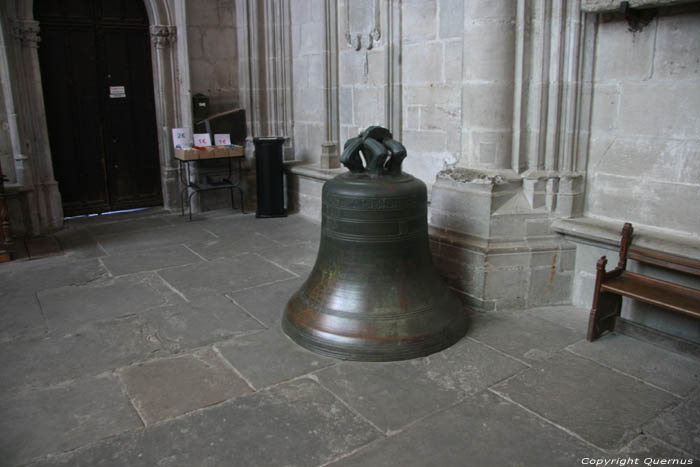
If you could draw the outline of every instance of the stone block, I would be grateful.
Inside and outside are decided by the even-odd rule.
[[[216,28],[207,28],[202,31],[202,44],[201,42],[203,56],[212,59],[220,59],[224,58],[229,59],[237,57],[237,50],[236,46],[237,40],[235,28],[218,27]]]
[[[321,356],[307,350],[290,340],[281,330],[276,323],[272,328],[259,333],[237,338],[225,343],[217,344],[216,348],[245,379],[257,390],[279,383],[334,364],[335,360]]]
[[[310,8],[308,2],[301,3],[299,2],[292,2],[290,5],[291,21],[293,25],[306,23],[311,22],[312,8]]]
[[[455,104],[450,106],[436,106],[438,105],[421,106],[420,130],[451,132],[458,132],[461,124],[461,114],[459,106]]]
[[[406,467],[440,466],[477,465],[574,465],[585,457],[602,456],[601,452],[517,406],[487,391],[469,398],[449,410],[434,415],[396,435],[380,441],[331,465],[335,467],[391,466],[398,465]]]
[[[454,103],[460,101],[461,91],[458,87],[450,85],[438,84],[425,86],[419,85],[411,85],[404,83],[403,89],[405,101],[404,105],[454,105]]]
[[[163,423],[156,424],[136,433],[126,433],[43,462],[39,466],[92,467],[106,460],[119,467],[144,467],[156,465],[202,466],[229,465],[235,458],[235,463],[242,466],[261,466],[284,465],[295,467],[326,464],[336,458],[350,453],[378,438],[380,434],[366,422],[316,383],[307,378],[280,385],[268,390],[242,396],[218,405]]]
[[[439,33],[439,38],[442,39],[457,38],[461,39],[464,25],[464,2],[460,0],[439,0],[439,18],[440,22]]]
[[[78,378],[100,374],[131,363],[160,355],[166,355],[171,350],[154,333],[142,319],[130,317],[122,319],[83,324],[70,331],[66,331],[59,335],[52,335],[42,338],[0,344],[3,360],[0,370],[0,390],[7,394],[16,389],[38,388],[56,385]]]
[[[134,273],[148,271],[152,271],[165,268],[201,262],[202,258],[188,249],[181,245],[175,245],[167,247],[129,253],[112,255],[103,258],[102,262],[112,275],[117,276]]]
[[[204,0],[195,4],[186,4],[187,22],[189,26],[219,26],[219,19],[218,0]]]
[[[421,131],[405,130],[403,133],[403,138],[402,142],[406,148],[408,153],[407,159],[405,159],[404,164],[408,164],[412,160],[417,164],[423,164],[419,159],[430,153],[440,153],[444,152],[445,141],[445,137],[444,133],[435,131]],[[443,168],[441,164],[436,166],[436,173]],[[434,176],[430,181],[434,182]]]
[[[284,268],[301,275],[309,273],[314,266],[318,251],[318,242],[314,241],[305,241],[290,245],[280,246],[276,245],[264,249],[259,252],[260,256]]]
[[[321,384],[384,432],[394,431],[420,418],[452,404],[460,399],[462,391],[452,384],[443,386],[437,382],[438,375],[430,372],[421,359],[412,361],[381,363],[344,362],[316,374]]]
[[[353,106],[352,87],[341,87],[339,93],[339,107],[340,123],[341,125],[346,124],[350,125],[353,124]],[[342,144],[344,141],[339,142]]]
[[[617,125],[620,97],[620,90],[618,84],[608,84],[596,83],[595,88],[594,97],[592,105],[592,110],[591,129],[594,131],[610,131],[615,129]]]
[[[324,81],[324,60],[322,54],[314,54],[306,56],[308,69],[307,70],[308,81],[305,83],[308,87],[316,89],[323,89],[325,84]]]
[[[442,81],[443,54],[443,48],[441,43],[430,43],[410,44],[403,46],[403,76],[404,82],[408,85],[438,83]]]
[[[102,235],[96,235],[95,238],[102,248],[109,254],[113,254],[143,250],[162,247],[167,245],[180,244],[192,241],[193,238],[197,238],[206,239],[215,237],[209,233],[200,226],[201,225],[192,224],[166,227],[124,232],[116,234]]]
[[[74,228],[68,227],[54,234],[54,236],[63,250],[66,256],[76,260],[106,256],[106,252],[99,246],[94,238],[87,229],[79,228]]]
[[[65,385],[11,396],[7,395],[0,402],[0,411],[3,415],[0,424],[0,454],[5,465],[25,465],[34,458],[64,451],[69,451],[128,430],[139,430],[142,426],[141,422],[125,396],[118,379],[110,375],[105,375],[100,377],[77,380]]]
[[[368,78],[365,72],[365,54],[352,50],[344,50],[339,53],[339,70],[340,74],[339,78],[341,86],[356,86],[359,84],[365,84],[368,82]]]
[[[467,5],[466,17],[470,20],[487,20],[492,19],[511,20],[515,20],[516,8],[512,1],[506,0],[470,0]],[[536,4],[531,6],[536,9]]]
[[[378,87],[385,86],[387,82],[386,72],[385,68],[387,59],[386,54],[383,50],[372,49],[366,56],[366,60],[368,71],[368,81],[369,85]]]
[[[252,391],[249,385],[237,375],[217,353],[210,349],[205,349],[196,352],[171,358],[155,360],[121,369],[119,374],[136,409],[147,426],[162,421],[233,398]]]
[[[589,211],[593,214],[619,219],[638,224],[661,226],[665,228],[688,234],[700,231],[700,219],[687,216],[686,206],[692,206],[700,196],[700,185],[689,185],[648,180],[643,184],[628,185],[628,179],[622,176],[603,174],[597,174],[592,181],[588,204]],[[637,206],[638,209],[631,210],[629,206]],[[672,204],[667,201],[674,200]]]
[[[462,122],[463,128],[471,130],[496,129],[506,130],[510,125],[512,117],[512,93],[512,83],[482,82],[467,82],[462,88]]]
[[[300,52],[303,54],[314,53],[321,53],[324,42],[324,25],[320,22],[310,22],[301,24],[301,48]]]
[[[573,280],[572,301],[573,305],[589,309],[592,305],[594,285],[595,281],[595,274],[586,272],[578,271],[574,276]]]
[[[644,428],[644,432],[671,445],[681,449],[691,454],[697,458],[700,458],[700,426],[697,422],[700,418],[700,391],[696,390],[689,398],[669,412],[663,413]]]
[[[507,45],[515,42],[515,28],[513,22],[466,21],[464,32],[464,42],[465,46],[463,68],[465,79],[477,81],[513,81],[514,47]]]
[[[629,337],[622,335],[607,334],[593,343],[581,341],[569,347],[568,350],[578,355],[595,361],[603,365],[640,379],[682,397],[689,395],[700,383],[700,361],[694,358],[670,352],[654,345]]]
[[[694,140],[674,140],[662,138],[617,137],[608,147],[603,156],[596,165],[596,172],[622,175],[639,179],[649,179],[666,182],[679,182],[697,185],[697,177],[700,172],[700,141]]]
[[[302,278],[296,278],[263,286],[230,294],[231,299],[246,311],[268,327],[276,327],[280,325],[282,316],[288,301],[292,296],[302,285],[304,281]]]
[[[161,276],[173,287],[186,297],[193,298],[218,294],[228,293],[295,277],[293,273],[284,270],[252,253],[246,253],[235,257],[219,259],[206,263],[168,269],[161,272]]]
[[[486,270],[484,299],[492,299],[500,301],[506,300],[510,303],[517,304],[524,304],[527,296],[527,271],[519,269],[514,269]]]
[[[571,303],[571,286],[573,274],[560,272],[554,264],[552,267],[532,270],[530,273],[530,281],[528,295],[528,306],[536,306],[566,304]]]
[[[677,403],[678,399],[666,392],[650,387],[640,381],[603,367],[591,361],[566,353],[560,353],[507,380],[493,387],[494,392],[505,396],[528,409],[576,434],[585,440],[603,449],[612,450],[621,448],[639,433],[643,424],[665,409]],[[611,386],[617,390],[610,391]]]
[[[214,65],[205,59],[190,59],[190,79],[192,90],[192,92],[204,92],[208,93],[211,88],[211,78],[215,72]]]
[[[239,306],[223,295],[214,295],[197,299],[190,302],[152,308],[141,313],[149,328],[153,330],[159,338],[169,346],[175,346],[180,350],[189,349],[199,347],[223,340],[248,332],[263,329],[261,323],[254,319]]]
[[[384,116],[383,113],[383,97],[381,91],[377,88],[362,88],[356,87],[353,91],[353,112],[355,123],[361,127],[365,127],[382,124]]]
[[[160,279],[153,273],[143,273],[136,275],[130,275],[80,286],[69,286],[42,291],[38,295],[49,331],[55,333],[70,332],[87,323],[129,316],[151,307],[159,306],[182,300],[165,287]]]
[[[585,336],[588,327],[589,315],[589,310],[584,308],[577,307],[569,305],[562,305],[560,306],[550,306],[530,308],[526,312],[536,317],[564,327],[571,330],[581,336]]]
[[[696,110],[700,107],[700,93],[697,93],[697,82],[689,81],[676,81],[671,84],[664,82],[634,83],[628,82],[621,85],[621,101],[618,126],[621,131],[628,134],[680,138],[696,138],[700,133],[700,118],[688,118],[696,114]],[[654,112],[648,112],[650,108],[654,108]],[[660,120],[659,115],[664,115]]]
[[[420,112],[422,106],[413,105],[406,107],[404,119],[405,123],[405,129],[412,130],[420,130]]]
[[[445,82],[458,84],[462,79],[462,58],[464,43],[460,40],[444,41],[445,52],[444,75]],[[455,0],[446,0],[450,2]],[[463,2],[454,2],[458,4]],[[461,27],[460,29],[460,38],[461,36]]]
[[[696,13],[692,14],[663,15],[658,18],[658,24],[655,48],[654,67],[654,79],[697,79],[700,75],[700,61],[698,51],[700,47],[700,37],[690,31],[697,31],[700,27],[700,16]]]
[[[210,260],[235,256],[248,252],[254,252],[270,246],[270,240],[257,232],[244,235],[234,234],[199,242],[194,242],[186,246],[196,254],[205,259]],[[199,261],[190,261],[192,263]],[[171,266],[177,266],[176,263]]]
[[[602,45],[597,48],[596,59],[595,77],[596,81],[618,80],[640,80],[650,78],[653,67],[654,55],[655,26],[648,26],[641,31],[633,33],[628,30],[628,24],[624,21],[600,22],[597,41]]]
[[[620,453],[624,458],[643,459],[649,458],[654,459],[687,459],[687,455],[681,451],[670,446],[664,443],[647,436],[642,435],[636,438],[621,450]]]
[[[402,39],[407,43],[428,41],[437,38],[437,0],[407,0],[402,3],[402,29],[403,35]]]
[[[498,312],[474,315],[469,336],[474,339],[497,349],[520,360],[531,361],[537,361],[549,358],[573,343],[586,337],[565,327],[521,311],[498,311]],[[514,340],[512,336],[521,336]]]

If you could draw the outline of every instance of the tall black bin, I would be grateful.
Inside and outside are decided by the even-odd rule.
[[[283,157],[283,137],[258,137],[254,139],[256,163],[257,203],[256,217],[260,218],[279,217],[285,217],[287,213],[284,204]]]

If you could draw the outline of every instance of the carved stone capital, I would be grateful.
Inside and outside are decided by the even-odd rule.
[[[154,48],[165,48],[173,44],[176,40],[176,26],[154,25],[150,25],[150,32],[151,38]]]
[[[11,25],[12,35],[14,39],[18,41],[21,46],[25,47],[38,48],[41,39],[39,35],[40,31],[39,21],[31,20],[12,20]]]

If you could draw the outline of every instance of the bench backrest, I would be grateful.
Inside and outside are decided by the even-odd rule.
[[[628,259],[669,269],[696,276],[700,276],[700,260],[693,259],[674,255],[654,250],[633,246],[631,244],[633,229],[631,223],[625,223],[622,230],[619,257],[618,268],[622,270],[626,269],[626,263]]]
[[[628,249],[628,258],[640,262],[653,265],[689,274],[696,276],[700,276],[700,261],[689,258],[681,257],[653,250],[633,246]]]

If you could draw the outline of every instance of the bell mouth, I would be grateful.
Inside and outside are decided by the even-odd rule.
[[[299,345],[315,353],[342,360],[377,362],[397,361],[423,357],[443,350],[458,342],[466,333],[469,326],[467,314],[463,310],[461,302],[455,296],[447,295],[445,301],[434,308],[425,310],[410,317],[399,314],[381,320],[379,325],[368,324],[367,313],[357,312],[340,320],[326,311],[310,308],[303,296],[304,292],[303,288],[288,301],[282,323],[282,328],[286,335]],[[399,328],[403,332],[395,332]]]

